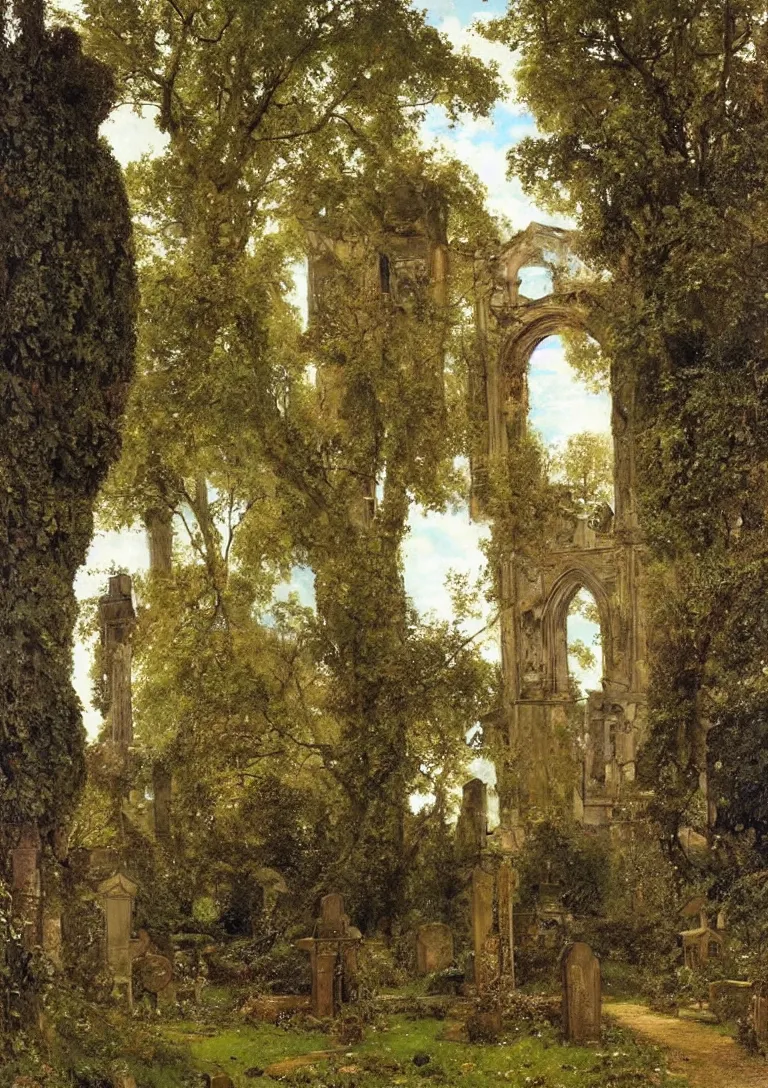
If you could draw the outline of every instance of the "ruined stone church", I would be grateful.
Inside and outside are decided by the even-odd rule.
[[[643,548],[638,529],[634,491],[634,459],[631,430],[631,390],[611,374],[614,503],[586,511],[562,488],[552,487],[555,509],[545,547],[532,559],[516,550],[514,540],[503,540],[498,577],[501,633],[502,703],[483,725],[493,733],[502,826],[514,829],[532,810],[557,803],[591,826],[611,823],[617,801],[635,777],[637,753],[644,739],[647,680],[646,635],[642,602]],[[528,372],[531,355],[545,338],[573,328],[600,340],[600,318],[590,296],[591,275],[573,258],[568,231],[533,223],[497,253],[478,255],[475,273],[475,359],[470,368],[469,397],[475,436],[470,454],[472,483],[471,514],[478,521],[493,520],[484,500],[489,473],[510,464],[528,427]],[[386,252],[367,255],[371,286],[388,294],[395,305],[406,305],[416,291],[429,291],[437,302],[444,300],[449,256],[443,216],[428,213],[411,218],[407,193],[398,208],[400,223],[386,238]],[[603,670],[601,688],[578,698],[568,671],[567,621],[570,605],[581,589],[591,593],[599,612]],[[338,259],[360,258],[367,245],[359,239],[330,237],[319,230],[311,236],[309,275],[309,318],[321,307],[322,293]],[[521,271],[541,267],[551,272],[553,288],[545,297],[531,299],[521,292]],[[359,516],[375,516],[375,481],[370,481]],[[325,375],[330,409],[333,404],[333,375]]]

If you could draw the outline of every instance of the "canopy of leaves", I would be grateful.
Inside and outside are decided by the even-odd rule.
[[[521,141],[509,158],[528,190],[551,206],[578,216],[584,258],[610,273],[601,284],[600,305],[607,326],[601,341],[611,361],[613,386],[623,388],[636,441],[636,481],[642,527],[657,563],[650,586],[650,628],[654,636],[650,704],[655,735],[652,765],[663,770],[659,792],[673,823],[686,809],[708,761],[711,773],[726,754],[720,744],[737,729],[755,749],[761,745],[763,720],[761,610],[746,606],[738,588],[742,575],[760,600],[768,587],[764,548],[766,493],[766,336],[768,328],[766,217],[768,130],[764,103],[768,76],[765,11],[759,3],[630,1],[617,4],[598,0],[515,0],[489,33],[520,48],[519,89],[536,118],[541,135]],[[766,807],[756,800],[748,763],[727,782],[718,777],[722,814],[737,796],[752,795],[754,818]],[[738,628],[738,667],[722,636]],[[750,691],[750,717],[746,713],[742,690]]]
[[[173,807],[201,875],[216,865],[210,846],[212,835],[237,873],[250,794],[267,775],[307,789],[303,820],[319,832],[298,883],[313,887],[323,858],[323,879],[349,892],[358,924],[393,918],[408,862],[405,841],[409,790],[446,792],[465,756],[464,736],[489,696],[492,673],[456,627],[421,621],[405,596],[400,556],[411,502],[442,509],[462,483],[453,466],[466,438],[460,373],[450,350],[461,322],[473,253],[493,232],[475,181],[459,166],[421,152],[414,135],[428,103],[485,113],[497,92],[494,72],[460,54],[404,2],[146,4],[85,1],[90,48],[114,67],[124,95],[138,105],[150,103],[168,142],[165,154],[133,165],[128,180],[137,215],[142,291],[138,378],[129,407],[125,453],[106,490],[109,515],[116,525],[173,516],[189,547],[177,549],[172,575],[152,574],[144,590],[148,606],[137,637],[137,730],[147,756],[171,761],[177,784]],[[316,610],[274,606],[273,591],[298,563],[313,571]],[[309,259],[312,314],[307,332],[288,300],[296,259]],[[433,290],[435,254],[452,242],[458,256],[451,283]],[[262,835],[248,831],[249,865],[270,865]],[[392,269],[389,291],[381,269]]]
[[[551,473],[569,489],[573,498],[580,507],[586,510],[599,504],[613,502],[613,446],[610,434],[596,432],[582,432],[569,436],[562,448],[555,450],[551,458]]]

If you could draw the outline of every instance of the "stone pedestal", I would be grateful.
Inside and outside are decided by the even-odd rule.
[[[492,943],[494,923],[493,905],[494,901],[494,876],[478,866],[472,871],[471,902],[471,925],[474,960],[474,981],[479,991],[485,989],[495,975]]]

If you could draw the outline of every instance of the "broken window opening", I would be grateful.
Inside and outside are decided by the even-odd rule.
[[[568,608],[566,623],[568,677],[577,698],[583,698],[591,691],[598,691],[602,689],[603,666],[603,655],[602,632],[599,610],[594,595],[583,586],[574,595]]]

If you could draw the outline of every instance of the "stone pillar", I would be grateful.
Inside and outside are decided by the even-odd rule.
[[[128,575],[121,574],[110,577],[108,594],[101,598],[99,607],[104,658],[104,673],[107,684],[108,719],[112,741],[123,750],[131,745],[133,738],[131,687],[131,639],[136,617],[133,605],[131,580]]]
[[[577,942],[565,948],[561,960],[562,982],[563,989],[562,1004],[563,1030],[566,1040],[579,1045],[600,1040],[601,1027],[601,978],[599,961],[587,944]]]
[[[153,826],[156,839],[163,844],[169,844],[171,837],[171,812],[172,790],[172,777],[170,769],[163,762],[158,762],[153,765],[152,772],[153,794]]]
[[[491,962],[493,957],[493,927],[494,877],[478,866],[472,871],[471,898],[471,927],[474,958],[474,980],[479,992],[485,989],[493,977],[495,965]]]
[[[510,987],[515,988],[514,949],[513,901],[516,883],[514,870],[506,859],[500,866],[496,877],[498,923],[499,935],[499,965],[500,975]]]
[[[486,846],[487,832],[487,788],[485,783],[476,778],[465,784],[463,788],[461,809],[456,830],[456,839],[458,851],[461,859],[473,863],[477,862]]]
[[[38,828],[33,824],[25,824],[20,828],[18,842],[12,852],[12,901],[14,918],[21,931],[22,945],[27,951],[42,943],[41,858],[41,843]]]
[[[751,1018],[757,1041],[762,1047],[768,1044],[768,983],[757,982],[753,985],[751,1003]]]
[[[42,935],[42,941],[44,950],[54,966],[60,969],[62,965],[62,928],[61,913],[59,909],[53,906],[49,909],[47,905],[43,916]]]
[[[312,980],[312,1003],[313,1015],[320,1019],[333,1017],[337,1010],[337,995],[335,981],[337,958],[336,951],[321,951],[317,950],[313,953],[312,962],[313,969]]]
[[[132,971],[133,951],[131,940],[133,908],[138,885],[122,873],[117,873],[100,884],[98,890],[102,897],[105,914],[105,959],[113,975],[116,989],[126,995],[129,1005],[132,1004]]]

